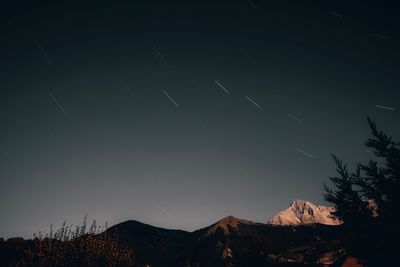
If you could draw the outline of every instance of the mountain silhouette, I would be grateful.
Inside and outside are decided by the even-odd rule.
[[[133,250],[136,266],[145,267],[191,267],[204,266],[208,267],[253,266],[324,266],[337,265],[349,258],[344,248],[345,237],[342,230],[342,225],[332,225],[329,221],[321,220],[319,216],[326,215],[325,211],[331,209],[319,206],[306,201],[293,201],[289,209],[280,213],[267,223],[260,223],[229,216],[225,217],[210,225],[192,232],[180,230],[166,229],[131,220],[114,225],[98,235],[105,235],[114,239],[121,244]],[[31,240],[17,239],[11,239],[0,242],[0,256],[6,257],[8,253],[15,256],[21,248],[28,247],[32,244]],[[293,217],[295,223],[284,223],[283,218],[291,218],[287,222],[292,222]],[[297,219],[303,220],[300,224]]]
[[[240,266],[294,266],[298,265],[321,266],[332,264],[341,260],[346,254],[342,245],[341,226],[317,224],[285,225],[274,225],[254,222],[229,216],[228,216],[207,227],[192,232],[164,229],[134,221],[123,222],[108,229],[106,233],[118,236],[121,242],[133,248],[137,262],[141,266],[152,266],[156,267],[171,266],[198,266],[217,267]]]

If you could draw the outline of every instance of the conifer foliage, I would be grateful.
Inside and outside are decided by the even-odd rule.
[[[373,266],[384,262],[390,263],[393,256],[393,244],[396,234],[397,215],[399,211],[399,196],[400,188],[399,184],[400,172],[400,143],[393,140],[390,136],[379,130],[374,122],[368,117],[368,122],[372,135],[365,143],[368,151],[373,153],[374,158],[365,163],[358,163],[354,172],[350,172],[348,166],[334,156],[334,160],[337,167],[337,171],[338,175],[330,178],[334,188],[324,184],[324,198],[335,205],[336,209],[335,215],[344,221],[343,228],[347,231],[349,239],[348,245],[348,249],[363,258],[365,261]]]

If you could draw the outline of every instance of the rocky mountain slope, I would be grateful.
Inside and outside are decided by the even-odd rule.
[[[269,219],[268,224],[275,225],[285,226],[286,225],[298,225],[313,224],[336,225],[340,225],[342,222],[331,213],[335,211],[335,207],[316,205],[308,201],[300,200],[296,200],[292,202],[289,208],[279,213],[270,220]]]

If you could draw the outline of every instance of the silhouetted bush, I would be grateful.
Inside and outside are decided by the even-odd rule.
[[[2,266],[134,266],[134,260],[132,250],[119,244],[116,236],[111,237],[102,232],[102,227],[96,225],[95,220],[88,230],[85,217],[83,224],[74,228],[63,223],[62,227],[56,231],[51,230],[45,235],[40,233],[31,240],[25,240],[21,238],[13,238],[6,241],[0,239],[0,257],[5,260],[0,264]]]

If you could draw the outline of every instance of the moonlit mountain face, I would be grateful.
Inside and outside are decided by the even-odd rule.
[[[335,207],[316,205],[308,201],[300,200],[296,200],[292,202],[289,208],[279,213],[267,222],[270,224],[283,226],[286,225],[295,225],[314,224],[337,225],[343,223],[331,213],[335,211]]]

